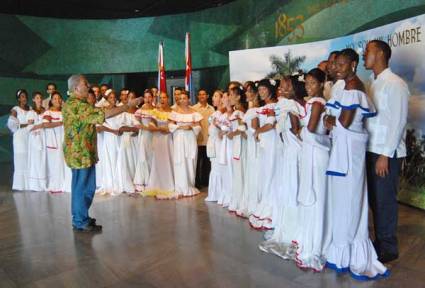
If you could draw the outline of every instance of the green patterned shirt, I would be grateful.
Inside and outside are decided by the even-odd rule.
[[[94,108],[84,100],[80,100],[73,95],[71,95],[62,108],[64,128],[64,150],[65,160],[68,166],[73,169],[77,169],[88,168],[96,164],[98,160],[97,151],[97,139],[96,124],[103,124],[105,120],[105,114],[103,110],[98,108]]]

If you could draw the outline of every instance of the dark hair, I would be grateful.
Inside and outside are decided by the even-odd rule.
[[[108,88],[109,88],[109,85],[105,83],[102,83],[100,86],[100,87],[105,86]]]
[[[18,89],[16,93],[15,96],[16,94],[16,99],[18,100],[21,94],[25,94],[27,97],[28,99],[28,92],[24,89],[19,89],[19,91]]]
[[[148,93],[152,96],[154,96],[152,90],[148,88],[149,89],[145,89],[143,93],[143,94]]]
[[[198,95],[199,93],[199,92],[203,91],[206,92],[207,96],[208,94],[208,93],[206,89],[201,88],[201,89],[198,90]]]
[[[332,55],[336,55],[334,56],[337,57],[341,54],[341,51],[336,50],[331,52],[330,53],[328,57],[328,60]]]
[[[92,88],[91,87],[88,91],[89,94],[94,94],[94,92]]]
[[[174,87],[174,92],[176,90],[180,90],[181,91],[186,90],[181,87]]]
[[[251,81],[248,81],[244,83],[244,85],[245,91],[249,89],[247,88],[250,88],[255,92],[259,91],[258,90],[256,84],[255,86],[255,82]]]
[[[240,96],[240,103],[245,110],[248,108],[248,103],[246,97],[245,92],[242,86],[242,85],[238,86],[228,89],[235,92]]]
[[[302,105],[304,105],[305,100],[304,99],[307,95],[307,93],[305,87],[305,83],[301,81],[299,81],[299,77],[303,75],[293,75],[286,78],[290,80],[292,87],[294,91],[295,98],[293,99]]]
[[[381,40],[379,40],[375,39],[377,40],[372,40],[368,43],[372,43],[375,44],[377,48],[383,52],[387,65],[391,57],[392,53],[390,46],[385,42]]]
[[[314,68],[310,70],[306,75],[315,78],[318,82],[323,83],[326,81],[326,73],[321,70],[322,69],[316,68]]]
[[[46,85],[46,89],[48,89],[49,85],[50,87],[51,85],[55,87],[55,91],[57,88],[57,87],[55,83],[51,82],[50,82]]]
[[[59,95],[59,96],[63,101],[63,98],[61,94],[56,90],[52,92],[50,101],[49,102],[49,108],[53,106],[52,99],[53,101],[53,96],[55,95]]]
[[[272,79],[268,79],[266,78],[261,80],[257,82],[256,83],[257,89],[261,86],[262,86],[266,87],[269,91],[270,95],[270,98],[274,99],[275,97],[276,99],[276,92],[277,86],[271,83]],[[273,81],[275,81],[274,79]]]
[[[136,97],[136,99],[138,95],[136,91],[134,90],[129,90],[128,94],[133,93]]]
[[[38,91],[34,91],[32,94],[32,98],[33,98],[37,95],[39,95],[43,97],[43,94],[42,93]]]
[[[355,71],[353,72],[356,72],[359,61],[359,57],[358,53],[354,50],[350,48],[347,48],[342,50],[340,55],[338,56],[343,56],[348,58],[351,62],[356,62]]]

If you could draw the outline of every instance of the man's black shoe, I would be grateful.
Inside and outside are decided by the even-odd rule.
[[[96,225],[96,219],[94,218],[89,217],[89,220],[88,225],[92,226],[95,225]]]
[[[100,232],[102,231],[102,227],[103,226],[94,224],[95,225],[87,225],[86,227],[80,228],[73,227],[73,230],[77,232],[81,232],[94,233]]]
[[[398,254],[386,253],[382,253],[378,258],[378,260],[382,263],[387,263],[395,260],[398,259],[399,255]]]

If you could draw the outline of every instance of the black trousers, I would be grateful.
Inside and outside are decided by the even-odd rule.
[[[208,186],[210,170],[211,170],[211,164],[206,152],[206,146],[198,146],[197,168],[196,171],[195,186],[199,188]]]
[[[397,159],[396,155],[392,158],[388,158],[389,164],[389,174],[385,177],[376,176],[375,167],[376,163],[380,155],[375,153],[367,152],[366,159],[366,163],[369,203],[373,216],[375,235],[375,247],[377,250],[378,255],[387,253],[394,254],[398,254],[397,228],[398,220],[398,208],[397,195],[399,184],[399,179],[401,163],[402,159]]]

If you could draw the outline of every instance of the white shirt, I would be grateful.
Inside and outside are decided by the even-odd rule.
[[[370,82],[367,88],[369,97],[375,105],[377,112],[377,116],[368,119],[366,125],[369,135],[368,151],[389,157],[394,157],[396,151],[397,158],[406,157],[406,143],[405,145],[408,108],[409,92],[407,84],[397,75],[392,72],[390,68],[387,68],[378,75],[376,80],[373,73],[370,77]]]

